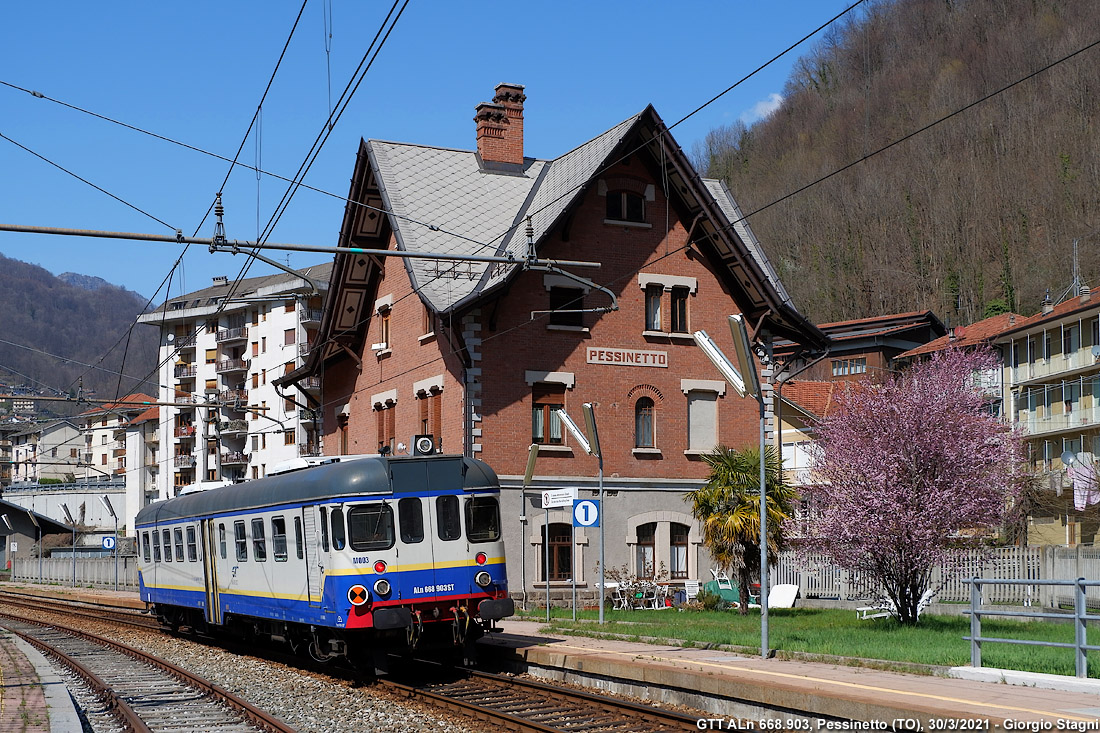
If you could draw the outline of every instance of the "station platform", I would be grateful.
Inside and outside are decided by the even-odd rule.
[[[80,733],[83,729],[73,701],[64,682],[40,652],[10,632],[0,629],[0,733]]]
[[[523,667],[540,676],[702,710],[714,717],[700,721],[699,730],[775,730],[775,720],[788,721],[787,730],[836,730],[955,731],[1018,730],[1033,733],[1063,730],[1100,732],[1100,680],[967,668],[954,677],[894,672],[856,666],[760,657],[715,650],[583,637],[543,631],[542,622],[509,618],[499,622],[500,632],[489,634],[480,641],[482,658]],[[135,592],[2,583],[0,590],[84,600],[132,608],[145,608]],[[966,669],[983,675],[976,679],[964,679]]]
[[[730,717],[749,721],[740,729],[772,729],[763,719],[782,719],[785,712],[834,722],[837,730],[1031,730],[1100,730],[1100,680],[1065,679],[1065,690],[1002,683],[998,670],[982,670],[995,676],[996,682],[893,672],[855,666],[754,657],[721,651],[542,633],[543,623],[507,618],[499,624],[504,632],[488,635],[481,643],[538,669],[547,677],[610,689],[706,710],[722,723],[700,722],[700,729],[729,729]],[[863,721],[861,727],[841,727],[841,721]],[[814,723],[814,729],[829,729],[829,725]]]

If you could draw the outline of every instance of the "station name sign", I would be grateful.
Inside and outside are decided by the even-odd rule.
[[[590,364],[597,364],[668,368],[668,353],[663,351],[612,349],[589,345],[586,349],[586,361]]]

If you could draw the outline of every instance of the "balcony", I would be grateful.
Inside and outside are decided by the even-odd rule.
[[[229,343],[240,341],[246,341],[248,337],[248,326],[241,326],[241,327],[219,330],[216,335],[216,341],[219,345]]]
[[[234,403],[239,403],[242,405],[248,402],[248,391],[243,389],[222,390],[218,395],[219,400],[232,409],[242,409],[234,406]]]
[[[160,443],[159,431],[154,429],[146,433],[144,437],[146,445],[155,445]]]
[[[1067,354],[1055,354],[1048,358],[1039,358],[1032,362],[1026,363],[1012,368],[1012,377],[1014,385],[1032,381],[1044,380],[1056,376],[1060,377],[1069,376],[1075,373],[1089,371],[1100,367],[1100,361],[1092,355],[1092,346],[1078,349]]]
[[[230,358],[221,360],[216,363],[215,369],[218,374],[222,374],[234,372],[242,372],[247,370],[249,365],[249,361],[242,358]]]
[[[174,467],[179,468],[193,468],[196,464],[196,458],[191,455],[176,455],[174,458]]]
[[[319,392],[321,389],[321,377],[317,376],[313,376],[311,377],[307,377],[301,380],[297,384],[298,387],[308,392],[315,393]]]
[[[198,369],[198,365],[193,363],[191,364],[177,364],[174,368],[174,376],[178,379],[192,379],[197,375]]]
[[[170,347],[174,346],[179,351],[195,349],[197,334],[192,333],[188,335],[180,337],[174,337],[174,339],[168,343]]]
[[[237,451],[235,452],[227,452],[221,454],[221,466],[238,465],[244,465],[248,463],[250,459],[250,455],[242,452]]]
[[[181,425],[174,428],[174,437],[179,438],[185,438],[194,436],[195,428],[193,425]]]
[[[195,396],[191,394],[185,395],[177,395],[174,400],[174,403],[178,405],[191,405],[196,404],[196,400]]]
[[[321,456],[322,454],[319,446],[311,443],[298,444],[298,452],[300,457],[314,457]]]
[[[91,465],[93,458],[93,453],[88,452],[83,454],[82,463],[87,465]]]
[[[220,430],[223,436],[228,437],[236,436],[248,433],[248,424],[246,420],[237,419],[233,420],[225,421],[220,424]]]
[[[1100,426],[1100,406],[1091,408],[1074,409],[1065,413],[1042,416],[1037,416],[1025,412],[1021,414],[1018,424],[1023,427],[1030,436],[1036,436],[1061,432],[1069,432],[1093,429]]]
[[[112,457],[123,457],[126,455],[126,451],[125,447],[119,448],[115,447],[112,453]]]
[[[321,309],[299,308],[299,319],[302,324],[320,323],[323,314],[323,310]]]
[[[306,356],[310,353],[313,348],[313,343],[311,342],[298,343],[298,352],[299,356]]]

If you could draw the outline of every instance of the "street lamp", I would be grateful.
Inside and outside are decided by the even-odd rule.
[[[14,533],[14,529],[10,520],[7,514],[1,514],[0,518],[6,526],[8,530]],[[5,547],[5,554],[10,550],[10,542],[7,542],[7,547]],[[7,564],[10,569],[11,566],[10,557]]]
[[[583,434],[580,429],[561,407],[556,411],[563,423],[580,446],[586,453],[596,456],[598,460],[599,516],[599,624],[605,622],[605,518],[602,514],[605,510],[604,499],[603,462],[593,404],[589,402],[581,405],[585,421],[586,430]]]
[[[76,528],[76,524],[66,503],[62,503],[61,507],[65,515],[66,519],[70,524],[72,528],[72,548],[73,570],[73,580],[72,584],[75,589],[76,583]]]
[[[768,568],[766,480],[765,463],[765,443],[766,415],[764,394],[761,389],[744,320],[741,315],[729,315],[728,320],[738,364],[736,368],[717,346],[704,330],[693,332],[693,338],[707,357],[740,396],[756,398],[759,409],[759,489],[760,555],[760,591],[759,604],[761,608],[761,655],[766,659],[769,655],[768,607]]]
[[[114,521],[114,543],[112,547],[114,558],[114,569],[115,573],[114,582],[114,588],[117,593],[118,589],[118,518],[116,513],[108,496],[105,494],[100,497],[100,500]]]
[[[538,443],[531,443],[529,450],[529,455],[525,473],[522,484],[520,517],[521,525],[521,545],[520,549],[521,565],[521,580],[523,587],[523,607],[526,612],[528,606],[528,600],[526,574],[526,550],[524,530],[527,524],[526,512],[527,508],[527,490],[532,480],[539,449]]]

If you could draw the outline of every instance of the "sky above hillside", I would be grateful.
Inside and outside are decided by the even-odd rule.
[[[301,7],[300,3],[245,1],[230,3],[16,3],[5,6],[0,46],[0,223],[38,226],[211,237],[214,218],[203,219],[229,169],[228,162],[135,132],[12,87],[19,87],[231,159],[236,154]],[[269,241],[335,246],[360,137],[473,150],[475,104],[490,100],[497,82],[526,84],[525,154],[553,159],[651,104],[670,127],[846,8],[850,2],[823,0],[636,2],[535,2],[491,4],[437,0],[410,1],[304,179],[306,184],[334,195],[299,189],[271,232]],[[309,0],[263,106],[261,119],[241,149],[239,161],[291,179],[301,165],[329,115],[390,9],[390,2]],[[238,276],[246,258],[191,246],[167,287],[157,290],[183,251],[180,245],[0,232],[0,253],[59,272],[95,275],[157,301],[208,286],[215,275]],[[750,122],[776,108],[792,66],[820,33],[671,130],[687,152],[710,130],[740,119]],[[223,190],[228,238],[253,241],[267,226],[288,184],[238,167]],[[328,259],[328,255],[266,252],[272,258],[299,268]],[[127,202],[122,203],[64,172],[60,166]],[[256,264],[247,275],[267,274],[270,266]]]

